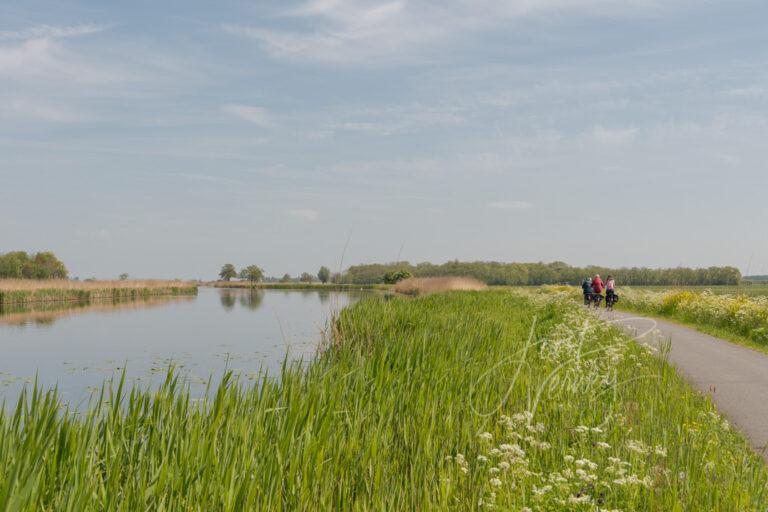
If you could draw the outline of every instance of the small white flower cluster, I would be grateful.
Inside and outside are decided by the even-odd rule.
[[[467,474],[469,471],[469,465],[465,458],[463,454],[459,453],[453,457],[449,455],[445,457],[446,461],[455,461],[460,470],[463,474]]]
[[[505,440],[495,445],[495,435],[487,431],[478,434],[483,452],[476,456],[476,464],[471,468],[462,454],[447,458],[457,463],[460,472],[487,475],[486,486],[478,501],[480,508],[493,508],[501,505],[500,499],[504,499],[504,509],[510,508],[520,496],[528,495],[527,507],[548,509],[554,506],[564,509],[575,506],[586,507],[582,510],[609,511],[602,507],[609,492],[615,494],[617,489],[626,489],[630,493],[653,488],[655,484],[653,476],[642,474],[642,470],[649,467],[648,458],[666,457],[666,449],[660,445],[652,446],[633,438],[622,445],[629,457],[627,461],[611,455],[602,462],[570,452],[562,457],[562,468],[558,471],[543,471],[534,467],[541,462],[541,445],[550,447],[548,442],[540,440],[539,436],[546,433],[546,426],[533,421],[533,415],[526,411],[510,416],[502,416],[499,421]],[[609,417],[599,426],[579,425],[573,429],[579,440],[577,445],[595,455],[613,451],[611,444],[603,440],[614,427],[624,424],[623,416]],[[633,468],[632,460],[636,460],[638,466]],[[519,489],[529,489],[527,494]],[[668,476],[668,469],[661,473]]]
[[[631,451],[644,456],[652,454],[661,457],[666,457],[667,453],[666,449],[659,445],[652,447],[645,445],[642,441],[634,440],[629,440],[626,444],[626,448]]]

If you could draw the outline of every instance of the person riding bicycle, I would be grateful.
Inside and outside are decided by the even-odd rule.
[[[602,294],[605,285],[601,279],[599,274],[597,274],[592,280],[591,285],[595,293]]]
[[[586,277],[582,283],[582,287],[584,299],[584,305],[590,305],[592,300],[592,296],[594,292],[590,278]]]
[[[594,298],[598,298],[601,302],[603,298],[602,293],[604,288],[604,284],[598,273],[592,280],[591,285],[593,292]]]
[[[609,275],[605,284],[606,288],[606,307],[611,308],[618,300],[618,296],[615,292],[615,279]]]

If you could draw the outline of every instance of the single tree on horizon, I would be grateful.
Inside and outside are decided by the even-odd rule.
[[[226,263],[222,268],[219,274],[220,278],[225,281],[229,281],[233,278],[237,277],[237,272],[235,268],[231,263]]]
[[[314,279],[314,277],[310,274],[306,272],[303,272],[300,277],[300,281],[304,283],[311,283]]]
[[[280,282],[284,283],[288,283],[291,281],[291,277],[290,274],[286,273],[287,274],[284,274],[280,280]]]
[[[321,266],[321,267],[318,272],[317,276],[320,281],[324,284],[325,284],[329,281],[331,274],[329,268],[325,266]]]
[[[263,269],[262,269],[256,265],[250,265],[241,270],[238,278],[247,280],[251,283],[260,281],[263,279],[264,275]]]

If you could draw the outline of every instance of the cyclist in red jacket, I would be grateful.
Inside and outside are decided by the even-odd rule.
[[[602,294],[604,288],[604,284],[601,279],[599,275],[595,275],[595,276],[592,281],[592,286],[594,293],[598,294]]]

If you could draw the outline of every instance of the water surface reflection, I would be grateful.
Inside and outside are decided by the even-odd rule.
[[[143,385],[153,385],[163,376],[169,364],[177,365],[196,386],[219,377],[225,368],[233,369],[244,381],[255,376],[261,368],[276,375],[284,359],[307,359],[313,356],[331,313],[371,293],[305,290],[219,289],[201,288],[198,296],[173,297],[113,304],[69,304],[64,310],[19,312],[0,316],[0,397],[14,403],[22,385],[36,376],[45,387],[58,384],[66,400],[72,404],[85,398],[106,379],[126,367],[129,381]]]

